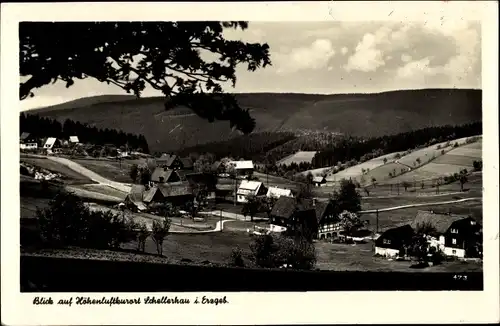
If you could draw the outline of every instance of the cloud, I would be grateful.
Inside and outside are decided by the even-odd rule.
[[[348,50],[348,48],[346,47],[342,47],[341,50],[342,55],[343,55],[347,54]]]
[[[407,63],[411,61],[412,61],[412,56],[407,54],[402,54],[401,57],[401,61]]]
[[[402,67],[398,69],[396,75],[401,78],[406,79],[412,79],[416,78],[429,76],[437,74],[439,72],[439,68],[434,67],[430,67],[430,59],[431,58],[428,57],[415,61],[408,62]]]
[[[318,69],[325,68],[330,60],[335,55],[335,51],[331,41],[326,39],[317,39],[309,45],[311,46],[295,48],[285,53],[277,53],[272,59],[278,67],[278,73],[289,73],[309,69]]]
[[[349,58],[347,63],[344,67],[345,70],[349,72],[353,70],[356,70],[364,72],[371,72],[375,71],[380,67],[386,65],[383,57],[384,55],[383,51],[377,48],[377,46],[385,36],[382,31],[374,34],[370,33],[365,34],[362,39],[357,45],[355,49],[355,53],[351,56]]]

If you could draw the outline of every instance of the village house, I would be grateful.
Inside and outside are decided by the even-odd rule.
[[[281,196],[292,197],[293,197],[292,191],[289,189],[285,189],[277,187],[269,187],[266,196],[269,198],[273,197],[276,198],[280,198]]]
[[[157,167],[162,167],[167,168],[173,170],[192,170],[193,168],[193,163],[191,159],[189,158],[181,158],[178,156],[174,154],[170,155],[165,153],[161,157],[156,159],[156,163]]]
[[[313,238],[317,237],[318,224],[317,223],[316,213],[313,205],[313,201],[308,199],[298,199],[291,197],[281,196],[276,202],[271,211],[269,222],[271,230],[277,229],[295,231],[301,232],[309,237]]]
[[[238,188],[237,193],[237,202],[240,203],[246,203],[249,196],[259,196],[267,194],[267,190],[263,183],[258,181],[254,181],[242,180]]]
[[[156,167],[151,176],[150,180],[152,184],[165,183],[179,182],[181,180],[177,172],[163,167]]]
[[[407,246],[410,245],[414,234],[414,230],[409,224],[394,228],[392,228],[387,230],[378,237],[375,241],[375,254],[380,255],[386,257],[395,257],[399,255],[401,251]]]
[[[482,256],[482,227],[473,217],[466,217],[452,222],[448,229],[444,233],[444,254],[448,256],[452,256],[460,258],[478,258]]]
[[[145,191],[145,186],[143,185],[139,185],[133,184],[129,193],[126,197],[124,202],[127,207],[132,210],[137,212],[138,211],[146,211],[147,207],[143,201],[143,195]]]
[[[190,173],[185,175],[186,180],[194,191],[203,190],[207,192],[207,198],[215,198],[215,193],[217,189],[217,177],[211,173],[201,172],[198,173]]]
[[[156,204],[163,204],[168,203],[175,207],[183,207],[189,202],[193,202],[193,194],[191,189],[189,185],[185,182],[177,182],[179,183],[161,184],[155,185],[144,192],[143,200],[147,205]]]
[[[215,161],[211,166],[211,171],[217,175],[222,176],[226,171],[226,169],[224,165],[221,161]]]
[[[79,144],[79,140],[78,136],[70,136],[69,138],[69,142],[71,145],[75,145]]]
[[[319,187],[325,186],[327,182],[325,178],[326,177],[320,176],[315,176],[317,177],[313,177],[312,182],[314,186]]]
[[[415,218],[411,224],[411,227],[417,232],[423,227],[427,226],[431,227],[431,230],[424,230],[429,246],[435,248],[440,251],[444,252],[445,246],[445,233],[449,228],[452,223],[458,220],[465,218],[466,216],[462,215],[458,215],[447,213],[439,213],[432,211],[427,211],[419,210]]]
[[[34,150],[38,148],[38,144],[36,138],[32,136],[31,135],[31,134],[27,132],[23,132],[20,137],[20,149],[27,150]]]
[[[61,153],[62,151],[63,143],[61,140],[54,137],[48,137],[45,141],[43,147],[43,149],[47,151],[48,154],[57,153]]]
[[[318,228],[317,239],[326,239],[335,238],[339,236],[339,232],[341,232],[342,228],[339,222],[338,218],[334,213],[332,205],[329,201],[325,202],[318,202],[314,201],[313,204],[316,212],[316,216],[318,223]]]
[[[230,162],[230,164],[234,169],[236,178],[243,178],[248,177],[253,175],[254,169],[254,165],[252,161],[251,160],[248,160],[244,161],[234,161]]]

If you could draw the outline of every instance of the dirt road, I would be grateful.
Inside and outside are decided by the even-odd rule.
[[[65,158],[52,156],[49,156],[46,158],[64,165],[73,170],[87,177],[93,181],[110,187],[121,191],[129,194],[131,188],[129,185],[122,183],[113,181],[106,178],[94,172],[71,160]]]

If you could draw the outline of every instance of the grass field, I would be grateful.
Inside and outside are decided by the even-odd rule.
[[[293,163],[299,164],[303,162],[311,163],[316,153],[316,151],[300,151],[288,156],[278,161],[276,164],[279,165],[283,164],[284,165],[289,165]]]
[[[454,204],[438,205],[424,206],[408,208],[398,210],[379,212],[379,232],[381,232],[391,228],[411,223],[419,210],[433,210],[437,212],[447,212],[449,211],[455,214],[462,214],[466,215],[470,214],[479,221],[482,221],[483,209],[482,201],[467,201],[469,202],[453,203]],[[373,231],[376,231],[376,213],[364,213],[359,217],[363,220],[368,220],[370,224],[368,228]]]
[[[367,169],[372,170],[384,165],[384,158],[386,158],[388,163],[386,164],[390,164],[395,160],[394,156],[398,153],[392,153],[377,157],[367,161],[346,169],[334,174],[329,175],[326,177],[327,181],[338,181],[342,179],[348,179],[350,178],[359,180],[362,174],[362,171]]]
[[[60,163],[44,158],[27,157],[21,156],[20,161],[27,163],[52,172],[61,174],[63,177],[63,181],[67,184],[75,185],[78,184],[90,184],[95,183],[85,176],[80,174]]]
[[[141,164],[145,163],[145,159],[131,160],[127,160],[117,161],[113,160],[81,159],[75,159],[74,161],[100,175],[110,180],[118,182],[130,183],[131,181],[129,174],[130,168],[133,164]]]

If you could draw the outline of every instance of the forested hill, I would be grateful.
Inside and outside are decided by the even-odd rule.
[[[258,93],[236,94],[241,106],[249,108],[257,123],[256,132],[290,131],[295,133],[300,131],[305,132],[320,131],[340,133],[352,136],[370,137],[388,135],[434,126],[459,125],[482,120],[482,90],[458,89],[424,89],[395,91],[373,94],[349,94],[327,95],[300,94]],[[228,122],[209,123],[185,108],[178,108],[168,111],[164,111],[164,101],[163,97],[135,98],[128,96],[102,96],[81,99],[50,107],[28,111],[29,113],[57,119],[62,122],[69,119],[101,128],[110,128],[122,130],[127,133],[144,134],[152,152],[173,150],[202,143],[225,140],[239,135],[239,132],[231,130]]]

